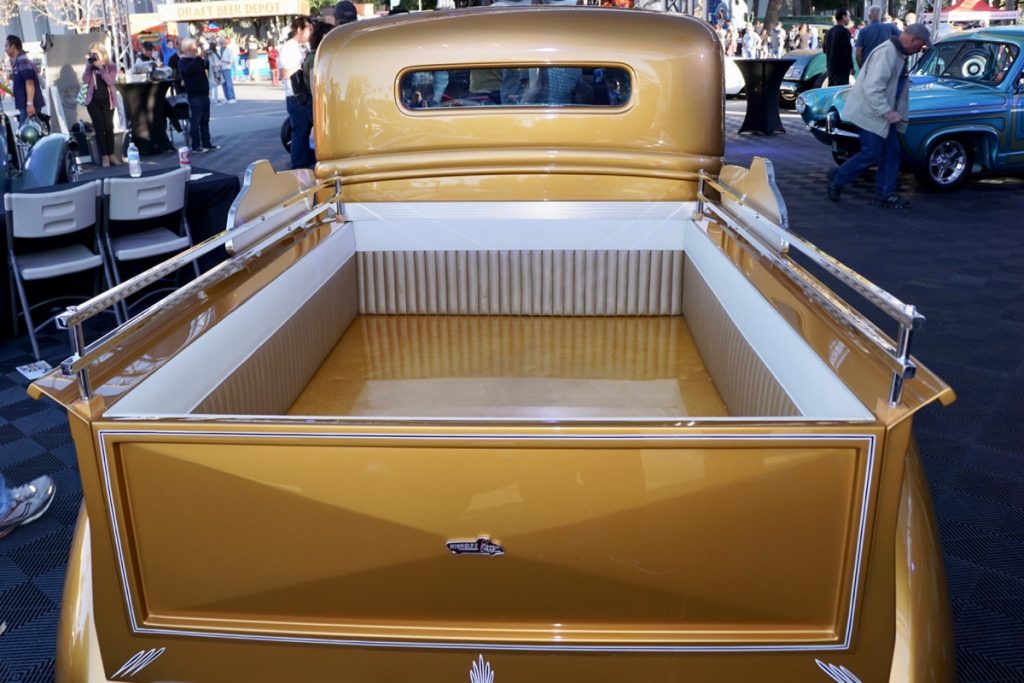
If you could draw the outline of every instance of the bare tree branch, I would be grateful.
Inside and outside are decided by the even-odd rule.
[[[18,5],[36,15],[44,17],[52,23],[80,33],[86,33],[97,23],[102,21],[102,2],[98,0],[0,0],[0,6],[8,3],[14,7]]]

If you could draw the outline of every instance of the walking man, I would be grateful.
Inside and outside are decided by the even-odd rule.
[[[835,11],[835,24],[825,35],[823,50],[826,56],[827,64],[827,77],[830,86],[848,85],[851,71],[853,67],[852,54],[852,39],[848,28],[850,24],[850,13],[848,8],[842,7]]]
[[[855,45],[856,56],[858,65],[863,66],[867,58],[873,49],[895,36],[899,35],[899,31],[893,24],[881,21],[882,10],[880,6],[874,5],[868,9],[868,25],[857,33]]]
[[[22,41],[17,35],[8,35],[6,39],[5,51],[11,62],[11,75],[15,105],[18,115],[19,124],[30,118],[39,114],[44,105],[42,89],[37,69],[33,60],[24,52]]]
[[[192,39],[186,39],[181,42],[181,56],[179,62],[179,70],[188,99],[191,112],[191,149],[195,153],[218,150],[220,146],[212,145],[209,126],[210,116],[210,87],[207,71],[216,67],[207,64],[206,59],[198,53],[196,41]]]
[[[858,126],[861,150],[834,171],[829,181],[827,192],[829,200],[839,202],[842,188],[852,182],[872,165],[877,164],[876,187],[876,201],[884,208],[906,208],[910,202],[896,194],[901,151],[899,134],[907,129],[909,75],[907,67],[907,58],[931,46],[930,32],[925,25],[918,23],[907,27],[906,31],[874,49],[865,63],[856,82],[850,90],[842,117]]]

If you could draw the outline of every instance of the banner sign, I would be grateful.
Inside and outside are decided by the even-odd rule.
[[[207,2],[188,2],[176,4],[162,4],[158,6],[158,12],[163,22],[191,22],[215,19],[244,18],[264,16],[309,15],[309,0],[220,0]]]

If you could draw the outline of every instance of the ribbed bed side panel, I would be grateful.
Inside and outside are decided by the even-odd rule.
[[[736,327],[699,272],[687,258],[685,265],[686,286],[683,298],[683,311],[689,328],[706,367],[731,415],[754,416],[800,416],[800,412],[781,386]]]
[[[583,316],[630,315],[680,315],[683,308],[683,252],[670,250],[591,251],[575,250],[532,250],[528,251],[378,251],[357,253],[360,291],[359,311],[363,314],[451,314]]]
[[[356,296],[354,292],[357,270],[354,259],[350,259],[290,318],[222,383],[192,411],[198,414],[227,414],[284,415],[327,355],[356,317]]]

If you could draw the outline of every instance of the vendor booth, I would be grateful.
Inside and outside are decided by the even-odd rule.
[[[984,0],[961,0],[948,7],[943,8],[941,14],[941,23],[950,23],[981,22],[988,24],[996,22],[1012,22],[1017,20],[1018,12],[1012,9],[995,9]],[[923,16],[924,20],[930,21],[932,16],[931,11]]]

